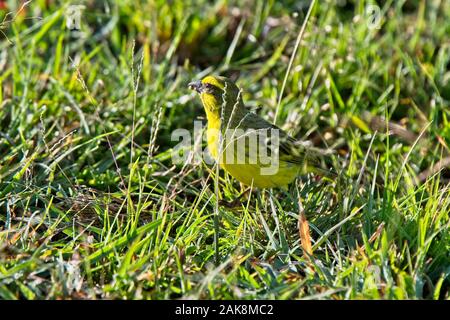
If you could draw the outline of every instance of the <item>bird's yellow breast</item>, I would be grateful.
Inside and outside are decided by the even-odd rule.
[[[217,159],[218,154],[219,136],[219,132],[221,123],[219,110],[218,105],[220,106],[213,96],[203,92],[200,96],[204,107],[208,122],[207,134],[207,138],[208,148],[209,152],[214,159]]]

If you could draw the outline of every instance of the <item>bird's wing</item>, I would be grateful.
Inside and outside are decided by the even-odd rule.
[[[308,146],[290,136],[284,131],[275,125],[265,120],[254,113],[248,112],[245,116],[238,121],[234,123],[234,128],[261,130],[261,132],[268,131],[272,129],[278,130],[279,146],[278,150],[280,159],[281,160],[301,166],[318,168],[323,167],[321,159],[329,155],[331,152]],[[271,147],[269,145],[273,140],[268,139],[267,143],[267,147]]]

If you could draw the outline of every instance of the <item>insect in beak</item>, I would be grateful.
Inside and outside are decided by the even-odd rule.
[[[199,93],[203,92],[202,91],[203,86],[201,82],[202,81],[193,81],[188,84],[189,89],[197,91]]]

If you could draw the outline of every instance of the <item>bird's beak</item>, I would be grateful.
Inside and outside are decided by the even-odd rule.
[[[188,84],[189,89],[197,91],[199,93],[203,92],[201,91],[203,90],[201,90],[203,86],[201,82],[202,81],[193,81]]]

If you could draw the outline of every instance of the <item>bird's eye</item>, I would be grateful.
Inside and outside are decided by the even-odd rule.
[[[208,83],[207,84],[206,82],[205,87],[208,91],[212,91],[214,86],[212,84]]]

